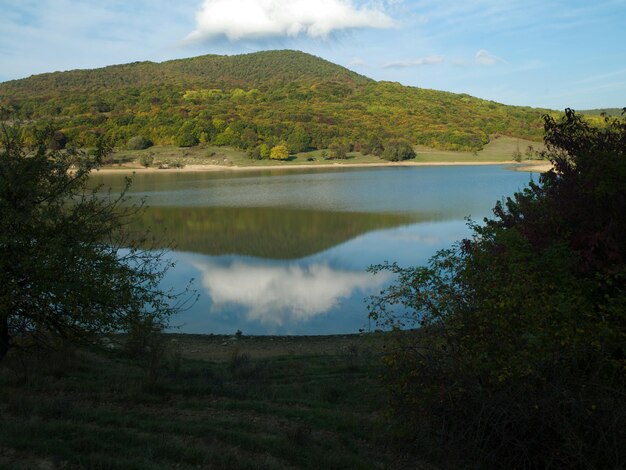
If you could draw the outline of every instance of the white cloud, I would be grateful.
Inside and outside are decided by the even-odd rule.
[[[428,56],[430,57],[412,59],[406,60],[389,62],[383,65],[383,68],[402,68],[417,67],[425,65],[433,65],[442,63],[445,59],[441,56]]]
[[[281,325],[288,322],[307,320],[328,311],[339,303],[342,299],[350,297],[356,290],[366,291],[374,288],[378,288],[390,277],[383,272],[375,276],[361,271],[336,270],[323,263],[306,266],[294,265],[266,266],[240,261],[235,261],[228,265],[197,261],[191,263],[201,272],[202,284],[218,309],[222,305],[234,304],[246,307],[248,320],[256,320],[266,324]]]
[[[360,58],[356,57],[352,59],[349,64],[350,66],[359,67],[365,66],[367,65],[366,61]]]
[[[196,41],[220,37],[225,37],[232,41],[268,38],[307,36],[314,38],[324,38],[336,31],[359,28],[388,28],[394,25],[393,20],[386,14],[382,5],[356,6],[353,0],[205,0],[196,15],[196,29],[186,37],[188,41]]]
[[[475,62],[480,65],[494,65],[500,62],[505,63],[504,59],[494,55],[483,49],[480,49],[475,56]]]

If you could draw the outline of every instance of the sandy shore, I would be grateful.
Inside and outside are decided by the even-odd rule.
[[[418,167],[441,166],[471,166],[494,165],[510,165],[519,171],[548,171],[553,165],[543,162],[531,162],[517,163],[513,161],[485,162],[465,162],[453,161],[451,162],[391,162],[369,163],[347,163],[307,164],[253,166],[233,166],[204,164],[198,165],[187,165],[182,168],[159,169],[154,167],[146,168],[136,165],[132,165],[113,167],[106,167],[95,171],[99,173],[128,173],[132,172],[143,173],[184,172],[233,171],[289,170],[313,169],[360,168],[393,167]]]

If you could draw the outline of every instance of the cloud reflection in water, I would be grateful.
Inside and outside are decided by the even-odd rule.
[[[192,265],[201,272],[201,283],[213,301],[213,309],[221,309],[225,306],[234,304],[247,309],[246,316],[248,320],[278,326],[291,322],[305,321],[327,312],[339,304],[342,300],[350,297],[358,290],[365,292],[382,286],[389,278],[385,272],[375,276],[366,272],[335,269],[325,263],[302,265],[292,263],[276,265],[256,264],[252,261],[239,260],[223,263],[201,260],[193,260]]]

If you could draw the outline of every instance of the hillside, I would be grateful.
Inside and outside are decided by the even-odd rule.
[[[48,134],[53,145],[94,146],[99,135],[104,135],[116,145],[123,148],[132,137],[141,136],[155,144],[172,144],[188,146],[206,143],[252,149],[264,143],[271,146],[284,141],[292,152],[315,148],[327,148],[334,142],[364,153],[378,153],[389,139],[407,139],[410,143],[451,150],[478,150],[489,141],[489,135],[500,134],[540,141],[542,130],[541,116],[546,110],[507,106],[469,96],[375,81],[315,56],[295,51],[267,51],[236,56],[209,55],[160,63],[139,62],[96,69],[48,73],[0,84],[0,114],[6,118],[25,122],[25,136],[33,141],[39,136]]]
[[[604,114],[610,116],[617,117],[621,115],[624,109],[620,108],[597,108],[599,109],[582,110],[578,112],[583,115],[596,116],[600,116]]]

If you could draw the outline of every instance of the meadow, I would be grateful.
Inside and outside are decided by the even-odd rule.
[[[118,351],[106,353],[67,348],[58,352],[8,356],[0,367],[0,468],[23,469],[48,468],[149,469],[186,468],[330,468],[415,468],[415,464],[392,448],[384,415],[385,399],[378,379],[379,351],[384,341],[381,336],[273,337],[164,335],[161,353],[129,359],[127,353]]]

